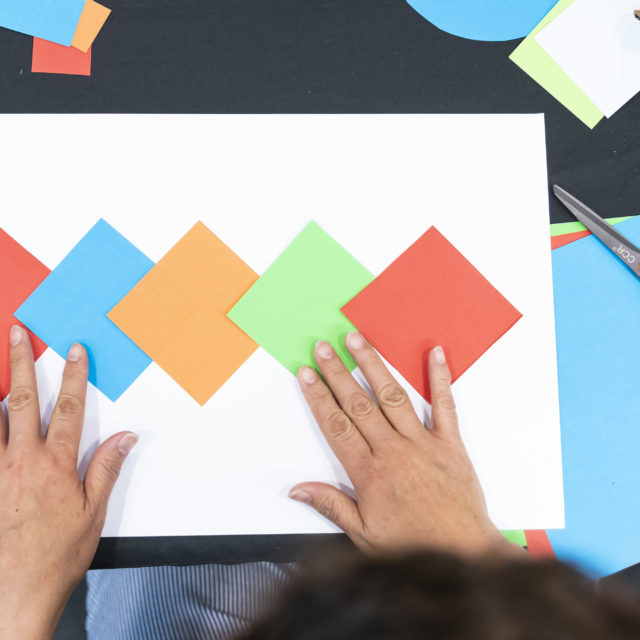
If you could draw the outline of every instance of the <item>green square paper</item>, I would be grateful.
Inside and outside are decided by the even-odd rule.
[[[313,357],[314,344],[319,340],[326,340],[332,345],[351,371],[357,366],[344,346],[344,336],[355,328],[340,309],[373,280],[374,276],[314,222],[310,222],[297,237],[228,313],[228,317],[255,341],[295,375],[302,365],[317,366]]]

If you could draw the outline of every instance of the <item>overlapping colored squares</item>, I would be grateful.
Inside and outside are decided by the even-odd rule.
[[[230,320],[225,314],[254,283],[259,276],[202,223],[197,223],[109,313],[108,317],[156,362],[188,393],[202,406],[250,356],[258,345]]]
[[[493,344],[513,326],[522,316],[460,252],[436,228],[432,227],[366,288],[343,308],[345,314],[389,363],[396,368],[415,389],[430,401],[426,364],[427,353],[438,344],[444,346],[454,382],[461,375]]]
[[[0,228],[0,402],[8,395],[10,386],[10,368],[8,335],[10,326],[17,322],[14,312],[20,305],[49,274],[49,269],[4,231]],[[30,333],[33,352],[36,360],[48,347],[39,339]]]
[[[16,311],[16,317],[62,357],[66,358],[68,350],[75,341],[86,346],[89,358],[89,380],[109,398],[115,401],[150,364],[151,359],[106,317],[107,312],[130,291],[153,266],[153,262],[101,218]]]
[[[351,370],[356,366],[344,345],[344,336],[355,328],[341,312],[341,307],[372,281],[373,275],[314,222],[310,222],[251,288],[229,312],[228,317],[291,372],[295,374],[302,365],[314,366],[313,349],[315,342],[321,339],[328,340]]]

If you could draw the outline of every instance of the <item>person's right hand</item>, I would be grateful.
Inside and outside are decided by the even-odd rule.
[[[356,500],[329,484],[306,482],[291,488],[290,497],[308,504],[337,525],[364,551],[387,551],[431,547],[465,553],[495,551],[522,554],[520,547],[507,542],[490,520],[481,487],[459,432],[456,410],[451,390],[451,377],[442,348],[436,347],[429,355],[429,378],[432,401],[432,418],[430,427],[426,429],[414,411],[407,394],[391,375],[375,351],[359,333],[347,335],[346,346],[364,374],[378,400],[378,405],[356,381],[328,342],[319,342],[315,349],[316,362],[326,384],[312,368],[303,366],[298,374],[298,381],[306,400],[330,446],[345,469],[355,488]]]
[[[60,394],[53,412],[46,437],[42,435],[34,361],[29,339],[25,330],[16,325],[10,331],[11,382],[7,417],[0,406],[0,639],[5,640],[44,640],[52,637],[58,619],[71,592],[89,567],[96,550],[105,519],[109,497],[125,458],[138,439],[130,432],[117,433],[99,446],[88,466],[84,481],[80,479],[76,466],[83,423],[88,369],[86,350],[79,343],[71,346],[65,366]]]

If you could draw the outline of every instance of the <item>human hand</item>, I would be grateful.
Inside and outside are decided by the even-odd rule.
[[[0,637],[4,640],[30,640],[51,638],[59,617],[70,594],[86,572],[96,551],[106,515],[107,502],[124,460],[138,438],[130,432],[121,432],[111,437],[98,448],[89,465],[83,483],[77,472],[78,450],[83,423],[89,359],[81,345],[72,345],[66,361],[60,394],[53,412],[46,437],[42,436],[34,362],[30,341],[26,332],[17,325],[10,330],[11,384],[7,417],[0,406]]]
[[[379,407],[356,381],[328,342],[319,342],[315,348],[315,357],[325,382],[309,367],[301,367],[298,380],[305,398],[322,432],[353,483],[356,500],[331,485],[309,482],[296,485],[290,492],[290,497],[308,504],[343,530],[360,549],[369,552],[391,551],[412,548],[431,547],[463,553],[491,551],[523,553],[519,547],[506,541],[490,520],[481,487],[460,435],[456,410],[451,390],[451,377],[442,348],[437,347],[430,352],[428,366],[432,405],[431,426],[427,429],[417,416],[406,393],[389,372],[376,352],[359,333],[350,333],[344,342],[367,379],[378,401]]]

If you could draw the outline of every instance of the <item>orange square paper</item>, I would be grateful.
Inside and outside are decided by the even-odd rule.
[[[108,317],[138,346],[161,367],[200,404],[204,404],[247,359],[258,346],[225,315],[258,278],[257,274],[200,221],[151,269],[126,297],[108,313]]]
[[[71,46],[81,51],[86,53],[92,45],[95,39],[105,23],[111,12],[111,10],[99,4],[93,0],[87,0],[84,7],[72,41]]]

